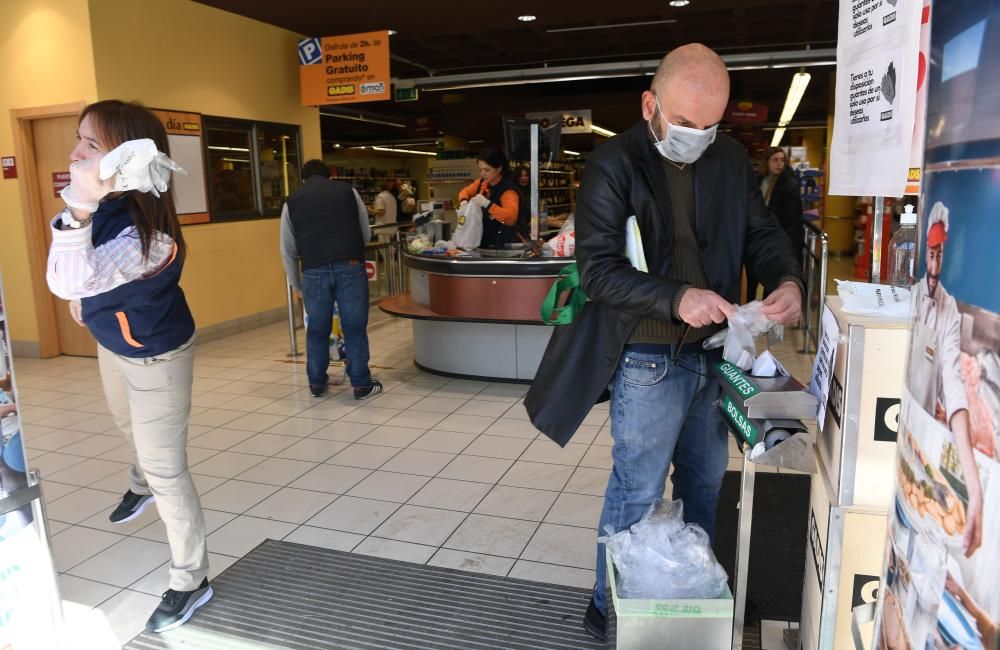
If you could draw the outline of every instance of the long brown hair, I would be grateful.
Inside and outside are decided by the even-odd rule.
[[[144,138],[152,138],[158,150],[169,156],[169,144],[166,131],[161,121],[151,112],[139,103],[116,100],[106,100],[87,105],[80,115],[80,122],[89,115],[95,132],[104,147],[110,150],[127,141]],[[157,231],[168,235],[177,245],[178,259],[183,260],[186,249],[171,190],[169,189],[157,197],[150,193],[132,191],[128,193],[128,207],[140,241],[143,257],[148,258],[153,237]]]
[[[770,170],[769,165],[771,157],[780,152],[785,155],[785,164],[782,171],[782,175],[788,170],[790,174],[788,155],[784,148],[779,146],[773,146],[768,148],[763,159],[763,164],[762,175],[766,177],[770,175]]]

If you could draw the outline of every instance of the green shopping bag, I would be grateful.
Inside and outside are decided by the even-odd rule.
[[[568,265],[561,270],[557,280],[550,289],[542,304],[541,311],[541,320],[548,325],[567,325],[572,323],[588,299],[580,286],[580,280],[577,266],[575,262]],[[570,292],[566,302],[562,307],[556,307],[560,297],[566,291]]]

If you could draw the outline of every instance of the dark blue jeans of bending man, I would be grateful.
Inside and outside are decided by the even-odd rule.
[[[721,388],[716,379],[709,378],[712,364],[722,359],[718,352],[703,354],[681,354],[674,366],[672,356],[632,352],[625,350],[611,385],[611,414],[613,468],[609,478],[599,528],[599,535],[606,535],[605,526],[610,525],[615,532],[627,529],[641,518],[649,506],[663,495],[668,470],[673,462],[673,499],[683,499],[685,521],[698,524],[714,539],[716,512],[722,480],[728,464],[728,446],[726,429],[715,402],[720,396]],[[594,595],[595,604],[603,613],[607,613],[605,546],[600,543],[597,558],[597,577]]]
[[[307,375],[310,386],[326,386],[328,382],[329,349],[334,303],[338,305],[341,324],[344,334],[347,362],[347,373],[353,387],[366,387],[372,384],[369,366],[369,344],[367,334],[369,307],[369,291],[366,271],[362,263],[343,261],[305,270],[302,274],[303,298],[309,320],[306,334],[307,346]]]

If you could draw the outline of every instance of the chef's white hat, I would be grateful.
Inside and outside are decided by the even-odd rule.
[[[946,241],[949,228],[949,209],[941,202],[937,200],[931,209],[928,221],[927,241],[927,245],[931,247],[940,245]]]

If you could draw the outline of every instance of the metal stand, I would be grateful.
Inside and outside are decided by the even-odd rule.
[[[806,223],[805,255],[803,263],[806,279],[805,309],[803,313],[804,333],[803,348],[799,351],[803,354],[811,354],[811,344],[817,343],[821,327],[821,315],[827,291],[828,273],[829,239],[828,235],[812,224]],[[820,249],[818,254],[815,246],[818,240]],[[819,278],[816,277],[817,265],[819,269]],[[813,304],[819,306],[814,310]]]
[[[877,284],[881,282],[880,271],[881,267],[882,239],[882,233],[884,217],[884,209],[885,199],[881,196],[873,196],[873,222],[871,264],[871,282]]]
[[[286,283],[287,297],[288,321],[290,344],[290,352],[286,356],[294,359],[302,355],[298,350],[296,334],[295,309],[295,299],[291,283]]]
[[[41,485],[40,472],[36,470],[29,470],[27,475],[28,486],[0,500],[0,516],[16,511],[30,504],[32,510],[33,524],[37,526],[39,542],[51,564],[52,551],[45,507]],[[63,626],[63,613],[56,572],[53,566],[49,573],[51,580],[51,593],[55,596],[51,605],[52,610],[53,622],[58,628]]]
[[[530,229],[530,235],[531,241],[537,241],[539,236],[540,219],[539,200],[539,125],[533,122],[530,126],[530,151],[531,155],[530,168],[530,212],[531,216]]]
[[[733,650],[742,650],[745,618],[747,588],[755,479],[755,465],[749,458],[751,450],[748,444],[744,450],[739,507],[737,553],[735,566],[736,574],[734,581],[734,613],[732,646]]]

